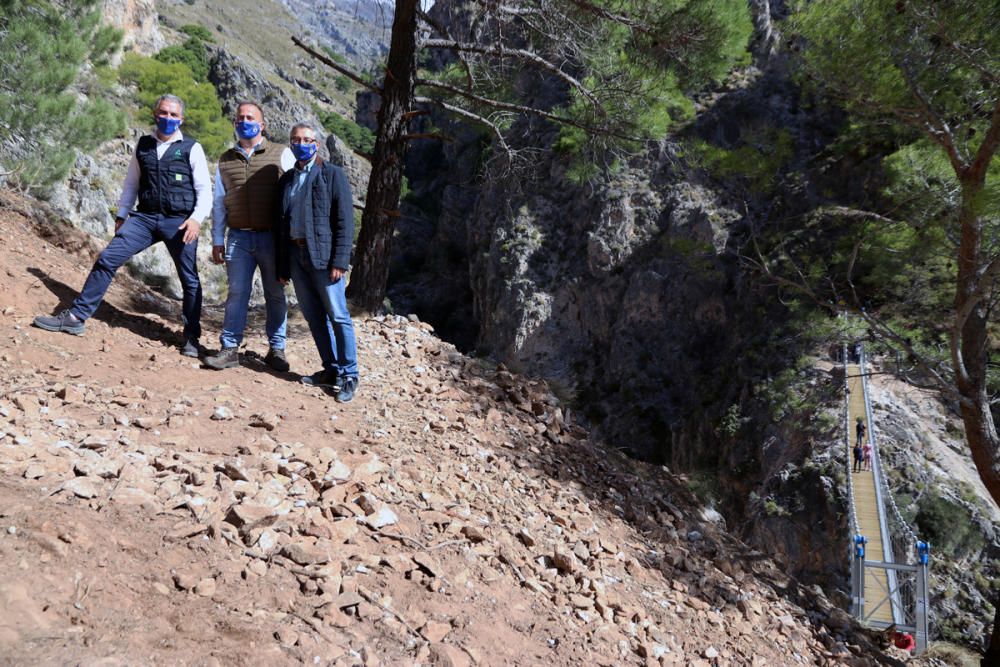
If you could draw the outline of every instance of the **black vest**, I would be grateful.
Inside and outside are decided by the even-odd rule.
[[[157,158],[157,140],[148,134],[139,139],[136,150],[136,156],[140,169],[140,178],[137,211],[144,213],[171,216],[189,216],[195,208],[196,194],[193,181],[193,172],[190,162],[191,149],[196,143],[194,139],[185,138],[169,145],[161,160]]]

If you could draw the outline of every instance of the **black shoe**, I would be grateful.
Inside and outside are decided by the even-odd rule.
[[[217,370],[221,370],[239,366],[239,362],[238,351],[236,347],[230,347],[221,349],[217,354],[204,358],[204,364],[208,367]]]
[[[195,340],[187,340],[180,350],[181,355],[193,358],[200,358],[202,351],[200,344]]]
[[[278,349],[272,347],[264,358],[264,362],[271,368],[279,372],[287,372],[290,368],[283,349]]]
[[[300,380],[303,384],[310,386],[323,387],[332,388],[335,392],[340,390],[341,380],[335,371],[323,370],[308,376],[302,376]]]
[[[337,402],[344,403],[350,402],[354,397],[358,384],[358,377],[346,377],[341,379],[340,386],[335,398]]]
[[[85,330],[85,322],[79,319],[75,316],[67,309],[53,316],[37,316],[33,321],[34,326],[48,331],[59,332],[63,332],[75,335],[82,335]]]

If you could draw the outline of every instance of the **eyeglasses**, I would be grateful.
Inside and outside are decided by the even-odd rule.
[[[312,144],[316,143],[316,138],[294,138],[290,140],[291,145]]]

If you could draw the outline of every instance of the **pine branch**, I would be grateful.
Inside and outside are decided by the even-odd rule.
[[[450,40],[452,38],[447,28],[435,20],[422,10],[418,10],[417,16],[445,38]],[[456,51],[455,54],[466,71],[467,87],[471,90],[475,85],[475,78],[473,74],[471,65],[461,52]]]
[[[952,131],[948,124],[935,110],[929,99],[920,86],[910,69],[908,62],[903,62],[900,66],[900,70],[909,90],[919,104],[919,114],[924,120],[924,130],[929,134],[931,138],[943,148],[947,155],[954,171],[960,177],[968,166],[967,162],[960,153]]]
[[[600,18],[614,22],[641,33],[650,34],[654,33],[652,29],[631,17],[625,14],[615,13],[585,0],[568,0],[569,3],[584,11]]]
[[[470,111],[443,101],[438,99],[422,97],[414,97],[413,102],[417,104],[433,104],[451,113],[472,121],[489,129],[494,135],[502,150],[509,155],[512,151],[506,142],[501,130],[497,125],[485,117]]]
[[[602,115],[606,115],[603,108],[592,92],[577,79],[538,54],[529,50],[517,48],[506,48],[501,42],[496,46],[489,46],[477,44],[463,43],[451,39],[447,40],[426,40],[423,45],[428,48],[449,49],[457,53],[462,52],[470,52],[501,57],[510,56],[524,60],[550,72],[578,91],[587,98]]]
[[[1000,145],[1000,100],[998,100],[991,116],[991,123],[984,139],[979,148],[973,161],[969,167],[969,177],[980,183],[984,182],[988,168]]]
[[[374,84],[365,80],[360,74],[349,68],[336,62],[311,48],[293,35],[292,38],[293,43],[316,59],[346,76],[363,87],[368,89],[380,95],[382,92],[381,88]]]
[[[627,141],[642,142],[642,138],[624,134],[608,128],[595,127],[568,117],[555,114],[536,108],[483,97],[472,92],[438,81],[423,79],[416,80],[416,85],[435,88],[460,96],[480,104],[498,109],[533,115],[561,124],[578,128],[593,134],[612,137]]]

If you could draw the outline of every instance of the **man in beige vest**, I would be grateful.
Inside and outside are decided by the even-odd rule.
[[[266,125],[261,107],[254,102],[242,102],[237,107],[234,125],[238,142],[223,154],[219,161],[214,190],[212,235],[213,241],[212,262],[226,265],[228,284],[220,352],[203,360],[207,366],[219,370],[239,365],[238,350],[243,338],[255,269],[260,269],[265,302],[266,327],[269,349],[265,362],[273,369],[283,372],[289,369],[285,354],[287,307],[283,284],[278,281],[271,228],[277,205],[279,177],[294,166],[295,158],[287,147],[269,141],[262,135]]]

